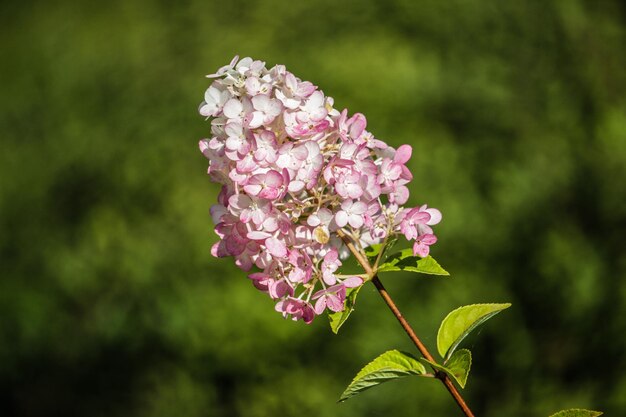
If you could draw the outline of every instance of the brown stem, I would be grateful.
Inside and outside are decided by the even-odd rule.
[[[377,275],[372,278],[373,283],[388,306],[400,323],[404,330],[423,356],[423,357],[432,362],[436,362],[432,356],[415,333],[411,326],[406,320],[384,287]],[[474,417],[474,415],[467,405],[456,387],[445,373],[434,369],[436,377],[441,380],[464,413],[468,417]]]
[[[336,233],[341,237],[343,241],[351,252],[356,258],[358,263],[362,266],[365,271],[370,277],[374,277],[374,273],[366,257],[356,248],[352,242],[344,232],[339,228]]]
[[[433,363],[437,363],[425,346],[417,336],[410,325],[403,316],[393,300],[388,293],[367,259],[354,245],[347,235],[340,229],[337,232],[352,253],[368,275],[380,294],[403,328],[409,337],[418,349],[424,358]],[[433,368],[434,374],[437,379],[441,380],[464,413],[466,417],[475,417],[467,405],[456,387],[445,373]]]

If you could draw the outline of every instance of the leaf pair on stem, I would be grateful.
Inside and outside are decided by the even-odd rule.
[[[390,380],[409,375],[428,376],[432,377],[438,372],[443,372],[464,388],[469,374],[472,359],[470,351],[466,349],[455,350],[461,342],[472,331],[487,320],[506,308],[510,307],[510,304],[476,304],[458,308],[449,314],[443,321],[439,329],[437,338],[438,344],[438,351],[444,360],[442,365],[424,358],[418,359],[408,353],[392,350],[384,353],[365,366],[356,376],[341,396],[340,401],[343,401],[369,388]],[[422,362],[432,367],[435,374],[428,372]]]
[[[472,355],[469,349],[457,349],[463,340],[475,329],[500,312],[510,307],[510,303],[473,304],[457,308],[448,314],[441,323],[437,336],[437,349],[442,359],[442,364],[436,362],[414,333],[389,296],[376,275],[381,272],[390,272],[405,271],[433,275],[446,276],[450,274],[444,269],[430,256],[422,258],[413,256],[412,249],[407,249],[396,253],[385,258],[385,253],[392,245],[384,243],[367,248],[365,252],[369,262],[366,269],[371,273],[370,277],[385,300],[420,351],[425,357],[417,358],[409,353],[396,350],[390,350],[380,355],[360,370],[340,397],[339,402],[344,401],[363,391],[390,380],[407,376],[435,377],[444,383],[467,417],[474,417],[451,380],[455,381],[461,388],[465,388],[472,363]],[[336,334],[352,313],[360,287],[350,289],[346,298],[346,310],[329,315],[331,328]],[[558,412],[549,417],[599,417],[602,412],[579,409],[571,409]],[[424,364],[428,365],[433,371],[429,372]]]

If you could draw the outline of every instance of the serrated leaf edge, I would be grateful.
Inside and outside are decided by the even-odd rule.
[[[341,395],[338,402],[342,402],[363,391],[390,380],[406,376],[413,375],[421,376],[426,374],[426,370],[423,364],[421,364],[417,358],[410,354],[396,349],[392,349],[378,356],[363,367],[356,375],[348,386]],[[372,365],[386,355],[390,355],[395,354],[403,356],[412,361],[413,366],[418,365],[422,368],[418,370],[408,370],[391,367],[383,367],[376,371],[377,373],[382,372],[391,372],[399,374],[397,375],[383,380],[378,383],[368,386],[357,391],[350,390],[352,387],[360,381],[364,380],[368,375],[374,372],[364,372],[366,368]]]
[[[427,275],[446,276],[450,276],[449,272],[447,271],[430,255],[424,258],[419,258],[419,257],[410,255],[404,255],[404,251],[412,255],[412,249],[406,249],[389,256],[383,264],[378,267],[377,272],[392,272],[405,271],[414,272]],[[409,257],[418,258],[415,265],[419,265],[420,261],[432,262],[443,272],[433,272],[422,270],[420,270],[418,266],[410,266],[403,268],[396,266],[398,262]],[[396,263],[392,263],[388,260],[397,260],[398,260]]]
[[[560,417],[559,415],[563,413],[572,412],[579,412],[588,413],[588,417],[597,417],[603,415],[603,412],[591,410],[581,409],[574,408],[576,409],[568,409],[559,411],[555,413],[548,417]],[[567,417],[566,415],[562,415],[562,417]]]

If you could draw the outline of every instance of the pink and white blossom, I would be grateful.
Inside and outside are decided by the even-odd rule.
[[[393,148],[367,130],[367,118],[359,112],[350,116],[348,111],[334,108],[334,101],[310,82],[301,80],[280,64],[268,70],[262,61],[237,57],[209,77],[212,81],[199,108],[200,115],[211,118],[211,135],[199,142],[200,150],[209,161],[208,172],[212,181],[222,184],[217,203],[210,210],[219,239],[210,252],[217,257],[232,257],[239,268],[250,272],[249,277],[254,286],[276,301],[275,309],[285,317],[310,323],[317,315],[344,310],[347,290],[363,285],[367,278],[338,273],[349,252],[338,232],[348,234],[363,248],[400,234],[412,241],[414,254],[425,258],[437,240],[432,227],[441,221],[441,211],[427,206],[402,207],[409,199],[408,183],[413,179],[408,165],[412,150],[408,144]]]

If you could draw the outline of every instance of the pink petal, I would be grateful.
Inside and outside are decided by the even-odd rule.
[[[226,147],[228,150],[235,151],[239,150],[242,145],[242,141],[239,137],[231,136],[226,140]],[[245,151],[241,151],[242,154],[247,152],[247,150]]]
[[[254,169],[256,169],[258,165],[250,155],[245,155],[247,156],[243,159],[237,162],[236,166],[236,170],[240,173],[248,173],[254,171]]]
[[[304,161],[308,156],[308,150],[306,146],[300,146],[293,148],[290,152],[291,156],[301,161]]]
[[[426,212],[424,212],[414,211],[411,215],[411,220],[416,223],[422,223],[427,224],[427,223],[430,219],[430,214]]]
[[[405,164],[410,158],[412,154],[412,149],[410,145],[401,145],[396,151],[394,158],[394,162],[395,162],[399,164]]]
[[[277,188],[283,185],[283,176],[279,173],[277,171],[271,170],[266,173],[265,179],[265,183],[268,187]]]
[[[395,180],[399,178],[402,172],[402,169],[400,165],[396,164],[392,164],[389,170],[385,172],[385,176],[391,180]]]
[[[305,304],[302,309],[302,319],[306,324],[310,324],[313,320],[315,316],[313,308],[308,304]]]
[[[429,246],[423,243],[418,240],[419,241],[416,241],[413,247],[413,251],[414,255],[417,255],[423,258],[429,255]]]
[[[362,113],[357,113],[351,118],[352,122],[350,129],[350,136],[354,139],[359,138],[363,132],[366,126],[367,122],[365,117]]]
[[[235,194],[230,197],[228,201],[229,206],[231,206],[236,209],[240,210],[246,208],[250,206],[252,201],[251,198],[245,195],[241,194]]]
[[[333,285],[336,284],[337,280],[335,275],[331,272],[327,270],[327,271],[324,272],[322,277],[325,283],[329,285]]]
[[[314,310],[317,315],[321,315],[326,308],[326,298],[327,297],[323,296],[316,300]]]
[[[409,191],[407,187],[405,186],[398,186],[393,194],[394,202],[399,205],[401,205],[405,204],[408,200],[409,195]]]
[[[343,280],[343,285],[347,288],[352,288],[357,287],[363,284],[364,280],[360,277],[350,277]]]
[[[253,222],[256,226],[260,225],[264,222],[266,213],[261,212],[263,211],[256,209],[258,210],[253,210],[249,216],[249,217]]]
[[[245,192],[251,195],[255,196],[259,194],[262,189],[262,187],[261,185],[253,184],[248,184],[243,187]]]
[[[269,238],[272,234],[262,231],[251,231],[246,234],[248,239],[257,240],[261,240]]]
[[[264,220],[263,221],[263,228],[267,231],[271,233],[275,232],[279,227],[277,219],[274,217],[269,217]]]
[[[269,253],[274,256],[282,258],[287,256],[287,250],[286,246],[284,242],[274,237],[266,239],[265,244],[267,248]]]
[[[355,199],[359,198],[363,193],[363,190],[359,184],[350,184],[346,187],[346,191],[349,197]]]
[[[437,237],[433,234],[425,234],[423,235],[418,237],[418,240],[422,242],[427,245],[431,245],[437,242]]]
[[[291,296],[293,294],[293,290],[287,282],[283,279],[280,280],[273,283],[269,286],[269,291],[270,295],[274,298],[281,298],[287,295]]]
[[[338,252],[336,248],[331,248],[325,255],[323,259],[324,263],[330,264],[331,263],[335,263],[338,259]]]
[[[261,198],[265,199],[272,200],[276,199],[279,195],[279,190],[276,188],[269,188],[269,187],[261,190],[258,195]]]
[[[344,308],[344,304],[336,295],[332,294],[328,294],[325,298],[326,298],[326,303],[329,309],[335,312],[338,312],[343,310]]]
[[[278,312],[284,312],[285,308],[285,304],[286,304],[285,300],[281,300],[277,302],[275,306],[275,310]]]

